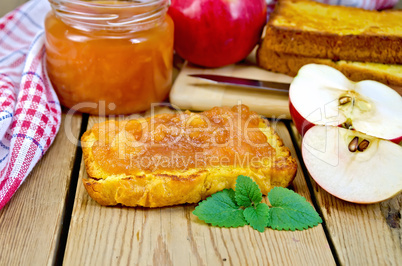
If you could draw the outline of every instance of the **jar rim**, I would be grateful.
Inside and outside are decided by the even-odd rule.
[[[113,29],[114,31],[143,30],[153,27],[157,22],[161,21],[167,11],[169,0],[144,0],[104,1],[66,0],[48,0],[51,5],[54,12],[62,21],[78,29],[87,31],[92,30]]]
[[[110,0],[91,1],[83,0],[48,0],[52,5],[55,4],[62,4],[66,3],[73,4],[77,4],[82,6],[95,7],[101,7],[110,8],[112,2],[114,4],[118,3],[118,5],[114,5],[114,9],[115,8],[139,7],[150,6],[161,3],[162,2],[167,2],[167,0],[140,0],[142,1],[136,0],[114,0],[116,1]]]

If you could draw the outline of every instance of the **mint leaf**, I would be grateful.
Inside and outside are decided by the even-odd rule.
[[[233,189],[225,189],[221,191],[214,194],[210,197],[203,201],[197,206],[193,212],[194,215],[198,216],[199,219],[211,224],[215,226],[226,227],[238,227],[243,226],[247,224],[243,214],[243,210],[236,204],[235,193]]]
[[[235,195],[237,204],[241,206],[248,207],[252,205],[252,203],[256,204],[260,203],[262,199],[262,195],[261,191],[259,187],[250,177],[240,175],[237,177]]]
[[[268,224],[272,229],[281,230],[293,230],[291,231],[307,229],[315,226],[322,222],[320,217],[311,204],[307,202],[305,198],[288,189],[280,187],[274,187],[268,194],[268,198],[272,207],[270,210],[270,214]]]
[[[265,227],[267,227],[267,225],[269,218],[270,210],[268,205],[264,203],[258,203],[255,208],[253,206],[249,207],[244,210],[244,216],[246,220],[252,227],[260,232],[264,232]]]

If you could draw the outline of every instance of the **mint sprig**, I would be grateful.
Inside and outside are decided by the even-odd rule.
[[[250,178],[246,176],[240,175],[237,177],[236,184],[235,197],[238,205],[246,207],[252,206],[252,204],[257,204],[261,202],[262,200],[262,194],[260,189],[256,183]]]
[[[270,210],[268,205],[264,203],[260,203],[253,207],[248,207],[244,210],[243,214],[245,218],[249,225],[260,232],[264,232],[265,227],[267,227],[269,219],[270,214]]]
[[[277,230],[301,230],[316,226],[323,221],[311,205],[305,198],[288,189],[279,187],[275,187],[268,193],[268,197],[271,207],[262,202],[262,194],[260,189],[256,183],[249,177],[245,176],[238,176],[236,183],[236,190],[228,189],[218,192],[200,203],[193,212],[199,219],[215,226],[224,227],[240,227],[248,224],[258,231],[263,232],[267,226]]]
[[[268,197],[269,201],[272,206],[270,209],[270,218],[268,224],[271,228],[278,230],[293,230],[291,231],[307,229],[317,225],[322,222],[321,218],[311,205],[311,204],[307,202],[305,198],[294,192],[285,188],[279,187],[275,187],[269,192]]]
[[[193,212],[199,219],[211,224],[215,226],[224,227],[240,227],[246,225],[247,223],[243,214],[243,210],[237,205],[235,198],[235,192],[231,189],[225,189],[221,191],[214,194],[210,197],[203,201],[197,206]]]

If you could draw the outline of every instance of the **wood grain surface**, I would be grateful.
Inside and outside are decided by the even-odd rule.
[[[15,194],[11,200],[0,212],[0,265],[50,265],[54,263],[58,248],[60,234],[63,224],[62,224],[66,201],[76,150],[76,144],[66,136],[77,139],[79,135],[81,123],[81,115],[69,116],[63,115],[62,125],[54,142],[47,152]],[[66,117],[71,123],[66,123]]]
[[[322,225],[305,231],[287,232],[266,229],[264,233],[260,233],[247,226],[240,228],[217,228],[206,224],[193,215],[194,204],[180,206],[152,209],[142,208],[102,207],[89,197],[81,182],[79,181],[72,216],[64,261],[66,265],[188,265],[315,265],[335,265],[334,259]],[[311,201],[309,193],[302,171],[298,168],[298,173],[293,184],[293,189]],[[291,147],[291,152],[295,157],[295,152],[287,129],[283,122],[272,124],[283,139],[286,146]],[[87,175],[83,163],[80,174],[80,180]],[[88,125],[89,129],[99,118],[91,117]]]
[[[28,1],[26,0],[1,0],[0,3],[0,17],[4,16],[7,13],[26,2]]]

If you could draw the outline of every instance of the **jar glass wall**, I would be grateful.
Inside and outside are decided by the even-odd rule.
[[[173,22],[167,14],[167,0],[129,1],[111,1],[49,0],[52,6],[52,10],[47,16],[45,22],[47,58],[47,69],[49,77],[58,95],[62,105],[84,112],[95,114],[125,114],[143,111],[149,108],[151,103],[163,101],[168,95],[172,80],[173,36]]]

